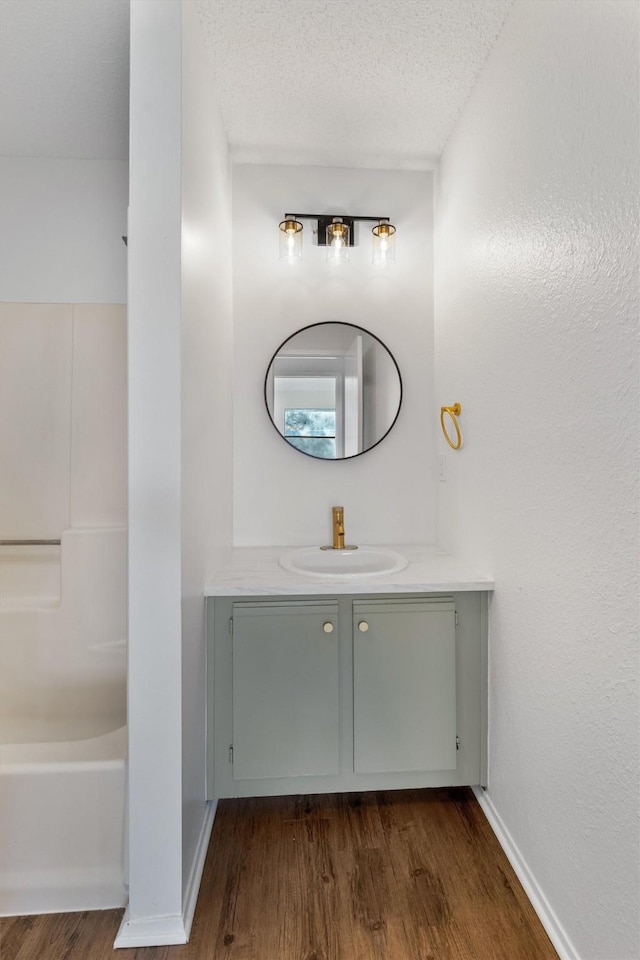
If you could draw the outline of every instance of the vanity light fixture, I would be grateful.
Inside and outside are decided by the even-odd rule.
[[[372,228],[372,263],[376,266],[386,266],[395,262],[395,240],[396,228],[390,222],[388,217],[297,213],[285,213],[284,218],[279,224],[280,236],[280,259],[292,264],[302,260],[302,220],[308,219],[317,221],[317,245],[327,247],[327,262],[335,266],[341,266],[349,261],[349,247],[355,246],[354,226],[355,222],[373,222],[377,225]]]

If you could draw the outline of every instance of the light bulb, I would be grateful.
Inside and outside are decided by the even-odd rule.
[[[348,249],[349,227],[340,220],[336,220],[327,227],[327,239],[328,243],[327,262],[334,266],[340,266],[348,261]]]
[[[381,221],[372,231],[372,262],[374,266],[385,267],[393,263],[395,259],[395,238],[396,228],[387,221]]]
[[[294,264],[302,260],[302,223],[295,219],[291,218],[287,218],[281,222],[279,226],[280,232],[280,250],[279,259],[290,264]]]

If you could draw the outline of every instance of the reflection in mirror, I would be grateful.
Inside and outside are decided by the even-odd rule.
[[[324,459],[343,459],[357,456],[379,443],[395,423],[402,400],[402,384],[399,370],[391,353],[377,337],[358,326],[338,322],[313,324],[295,333],[280,346],[272,358],[265,380],[265,400],[273,425],[288,443],[309,456]]]

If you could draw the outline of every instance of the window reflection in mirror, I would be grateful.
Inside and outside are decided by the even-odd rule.
[[[398,415],[402,397],[401,377],[393,356],[379,339],[362,328],[347,323],[320,323],[303,328],[283,343],[273,356],[265,379],[265,399],[271,420],[280,434],[289,444],[307,455],[322,459],[343,459],[359,455],[379,443],[392,427]]]

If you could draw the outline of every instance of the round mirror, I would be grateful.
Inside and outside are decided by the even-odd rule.
[[[323,322],[304,327],[284,341],[272,357],[265,379],[265,401],[273,426],[288,443],[306,455],[323,459],[344,459],[360,455],[378,444],[391,429],[397,418],[402,400],[402,383],[398,366],[388,349],[377,337],[358,326],[340,322]]]

